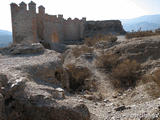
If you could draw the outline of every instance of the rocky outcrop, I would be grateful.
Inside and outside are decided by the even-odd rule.
[[[104,21],[87,21],[85,27],[85,36],[93,36],[97,34],[106,34],[110,33],[115,34],[124,34],[126,33],[125,30],[124,30],[122,25],[120,21],[118,20],[108,20]]]
[[[40,43],[33,43],[31,44],[14,44],[1,50],[0,52],[4,54],[17,55],[23,54],[21,55],[28,54],[36,54],[43,53],[45,49],[44,48]]]
[[[126,58],[133,59],[141,63],[143,63],[149,60],[156,60],[160,58],[159,51],[160,53],[159,45],[160,47],[160,36],[151,36],[153,37],[136,38],[134,38],[130,40],[125,40],[119,44],[118,44],[114,46],[109,49],[106,49],[107,52],[108,50],[120,55],[122,58]]]

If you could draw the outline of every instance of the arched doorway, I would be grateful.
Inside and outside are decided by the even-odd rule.
[[[52,37],[52,42],[57,43],[59,42],[59,38],[57,32],[53,32]]]

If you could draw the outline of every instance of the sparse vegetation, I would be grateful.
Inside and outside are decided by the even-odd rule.
[[[70,85],[70,89],[74,91],[79,90],[77,91],[84,89],[83,87],[85,86],[85,80],[90,77],[91,73],[89,69],[86,67],[77,66],[73,64],[68,64],[66,67],[67,71],[69,75],[69,79],[70,83],[69,81]]]
[[[112,68],[116,66],[118,62],[118,58],[120,58],[118,56],[112,53],[107,53],[103,54],[97,58],[96,62],[96,66],[100,68],[104,68],[106,71],[111,71]]]
[[[160,85],[160,69],[156,70],[150,77],[150,79],[152,79],[159,87]]]
[[[160,97],[159,90],[160,92],[160,69],[157,70],[151,74],[147,74],[143,75],[142,80],[141,78],[142,84],[146,84],[145,90],[151,98],[155,99]]]
[[[96,44],[97,42],[104,41],[115,42],[117,39],[116,35],[109,34],[105,35],[101,34],[97,34],[99,35],[96,35],[92,37],[85,38],[85,44],[88,46],[92,46]]]
[[[149,36],[160,35],[160,31],[158,30],[154,31],[156,32],[150,31],[145,31],[131,32],[127,33],[125,37],[128,39],[141,37],[145,37]]]
[[[88,53],[92,53],[93,52],[93,48],[91,48],[87,46],[83,45],[83,46],[73,48],[72,51],[73,54],[76,58],[83,54]]]
[[[112,84],[117,88],[123,88],[134,87],[137,81],[140,76],[140,68],[141,68],[140,64],[135,61],[136,60],[130,60],[128,59],[123,61],[114,68],[112,70],[112,76],[114,79],[113,81],[112,79]]]
[[[134,87],[141,74],[140,73],[141,65],[134,60],[132,60],[126,59],[120,62],[119,57],[118,55],[111,53],[105,53],[107,54],[103,54],[97,58],[96,62],[96,66],[103,69],[107,72],[109,72],[112,78],[111,82],[115,88],[123,88]]]

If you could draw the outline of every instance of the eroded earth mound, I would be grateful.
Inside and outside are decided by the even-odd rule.
[[[66,46],[69,48],[63,53],[58,53],[54,51],[45,49],[38,44],[31,45],[27,46],[23,45],[14,46],[0,50],[0,120],[156,120],[160,119],[160,95],[159,93],[160,87],[157,81],[157,74],[153,74],[159,69],[160,57],[159,52],[160,36],[137,38],[127,40],[122,36],[118,36],[118,40],[113,42],[101,41],[92,46],[82,45],[74,45]],[[114,85],[118,79],[119,80],[125,85],[117,88]],[[115,71],[127,71],[120,75]],[[133,74],[138,74],[139,76],[133,79]],[[129,82],[135,82],[133,87]],[[100,63],[100,61],[104,62],[105,59],[105,64]],[[138,69],[138,73],[134,71]],[[124,73],[127,73],[127,77]]]

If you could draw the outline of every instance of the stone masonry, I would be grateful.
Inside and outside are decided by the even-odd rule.
[[[39,10],[37,14],[36,11],[36,5],[32,0],[28,5],[28,10],[27,8],[27,4],[23,2],[22,2],[18,5],[14,3],[11,3],[11,12],[12,24],[13,40],[13,44],[22,43],[26,43],[24,44],[31,43],[35,43],[39,42],[43,44],[46,48],[52,49],[53,44],[56,43],[68,43],[72,41],[76,42],[81,41],[84,37],[84,32],[86,20],[86,18],[83,18],[80,20],[76,18],[73,20],[69,17],[67,20],[63,18],[63,15],[57,15],[59,16],[53,15],[49,15],[45,13],[45,9],[43,6],[39,6]]]

